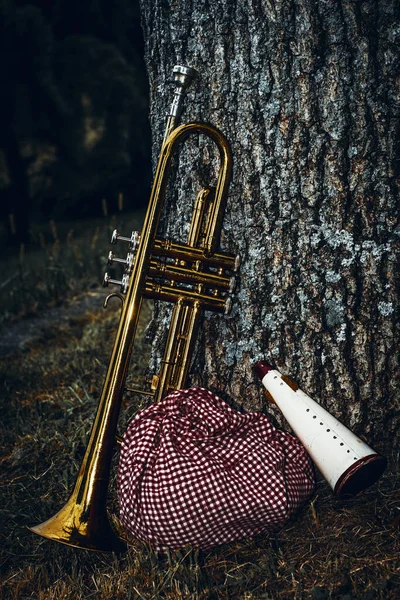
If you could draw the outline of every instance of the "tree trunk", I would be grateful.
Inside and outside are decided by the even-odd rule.
[[[206,386],[247,409],[264,409],[266,401],[251,366],[264,356],[360,435],[365,434],[381,450],[394,448],[399,428],[399,393],[396,381],[399,370],[397,301],[399,240],[400,228],[397,224],[399,171],[396,161],[399,125],[399,32],[395,0],[367,1],[266,0],[250,2],[190,0],[172,2],[140,0],[150,84],[154,163],[158,155],[170,96],[168,90],[174,64],[189,64],[201,73],[188,95],[183,121],[206,120],[221,129],[231,143],[234,160],[233,177],[224,220],[221,249],[241,254],[242,262],[239,285],[230,317],[206,313],[191,369],[191,382]],[[185,144],[179,159],[179,173],[167,198],[162,235],[185,239],[199,176],[219,166],[204,140]],[[160,303],[156,308],[154,364],[160,359],[159,346],[165,335],[168,307]],[[199,166],[200,155],[209,163],[209,169]]]

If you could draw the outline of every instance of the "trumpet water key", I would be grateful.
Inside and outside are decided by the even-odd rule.
[[[264,361],[260,361],[255,364],[255,370],[267,391],[267,398],[277,405],[293,430],[306,449],[321,473],[326,479],[336,495],[340,496],[349,495],[354,495],[371,485],[381,476],[386,467],[386,459],[379,455],[362,440],[326,410],[301,390],[295,382],[283,375]]]
[[[119,286],[121,292],[110,294],[106,300],[116,295],[122,302],[121,315],[103,388],[91,434],[71,497],[63,508],[49,520],[32,528],[35,533],[59,542],[86,549],[102,551],[119,551],[126,547],[111,525],[107,515],[106,499],[118,419],[123,393],[127,389],[126,382],[140,310],[143,298],[152,298],[174,303],[174,307],[166,346],[160,372],[153,376],[151,390],[132,390],[148,395],[157,402],[170,391],[184,387],[186,381],[200,318],[205,310],[227,313],[230,309],[235,273],[239,265],[238,257],[217,249],[232,166],[231,150],[225,136],[213,126],[205,123],[189,123],[177,126],[186,89],[194,78],[195,70],[178,65],[174,69],[175,90],[142,231],[132,233],[130,237],[114,232],[111,243],[128,242],[128,252],[125,258],[119,258],[113,253],[109,254],[108,263],[123,266],[124,272],[120,280],[105,274],[104,285],[114,284]],[[196,198],[187,241],[163,240],[156,236],[163,206],[172,157],[180,145],[191,135],[204,135],[216,145],[220,159],[219,170],[215,186],[202,189]]]

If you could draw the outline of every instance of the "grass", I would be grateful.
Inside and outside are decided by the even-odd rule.
[[[170,599],[225,600],[278,599],[393,600],[400,596],[399,528],[400,502],[399,477],[393,459],[387,473],[379,483],[356,498],[343,501],[334,498],[325,482],[319,481],[314,499],[276,537],[248,539],[206,552],[186,548],[160,556],[144,544],[133,541],[127,553],[117,556],[78,550],[42,539],[25,529],[55,514],[65,503],[73,485],[86,444],[104,377],[119,311],[119,302],[102,311],[99,284],[108,251],[108,230],[115,226],[101,223],[87,224],[80,233],[52,235],[50,226],[44,244],[39,243],[28,253],[13,258],[22,275],[1,289],[2,296],[14,299],[3,319],[3,327],[24,332],[28,323],[48,319],[38,334],[3,354],[1,364],[1,447],[0,470],[1,494],[1,597],[8,600],[41,599]],[[143,371],[147,351],[143,333],[152,308],[146,304],[139,330],[137,355],[141,360],[132,368],[132,379]],[[126,395],[120,429],[141,406],[136,397]],[[116,508],[114,465],[110,489],[110,507]]]
[[[102,275],[107,268],[107,257],[111,249],[122,257],[128,246],[122,241],[116,246],[110,247],[111,232],[116,228],[124,235],[129,236],[132,229],[140,229],[143,219],[143,212],[128,215],[120,213],[109,218],[56,223],[52,221],[31,226],[31,242],[27,248],[23,243],[18,249],[4,250],[2,264],[2,278],[0,286],[0,302],[3,310],[0,316],[0,324],[36,314],[44,309],[58,305],[74,297],[79,293],[98,288]]]

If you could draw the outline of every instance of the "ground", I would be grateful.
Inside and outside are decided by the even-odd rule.
[[[399,524],[400,520],[400,491],[396,456],[390,456],[387,472],[377,484],[356,498],[344,500],[334,498],[326,482],[320,479],[314,497],[287,526],[272,538],[261,536],[203,552],[188,547],[161,557],[144,544],[133,541],[127,553],[118,556],[81,551],[42,539],[26,529],[53,515],[63,506],[72,488],[87,441],[105,372],[119,312],[118,301],[103,311],[102,302],[107,293],[99,286],[108,251],[108,233],[117,223],[91,222],[75,235],[65,225],[61,234],[53,224],[41,234],[37,232],[37,245],[8,255],[0,290],[5,308],[0,329],[1,407],[1,574],[2,598],[9,599],[167,599],[330,599],[351,600],[397,599],[400,595]],[[145,305],[139,333],[138,349],[139,363],[145,360],[146,346],[142,338],[152,307]],[[141,406],[133,396],[124,402],[120,430]],[[115,477],[116,456],[110,487],[110,510],[116,510]],[[134,363],[131,368],[133,379],[143,365]]]

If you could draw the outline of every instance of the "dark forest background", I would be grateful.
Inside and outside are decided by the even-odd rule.
[[[151,176],[147,78],[143,61],[143,41],[138,5],[130,0],[86,0],[39,0],[30,2],[3,0],[0,10],[0,101],[0,157],[1,231],[2,247],[30,243],[30,225],[48,219],[59,220],[101,215],[105,200],[110,211],[114,211],[123,194],[124,210],[132,210],[146,205]]]

